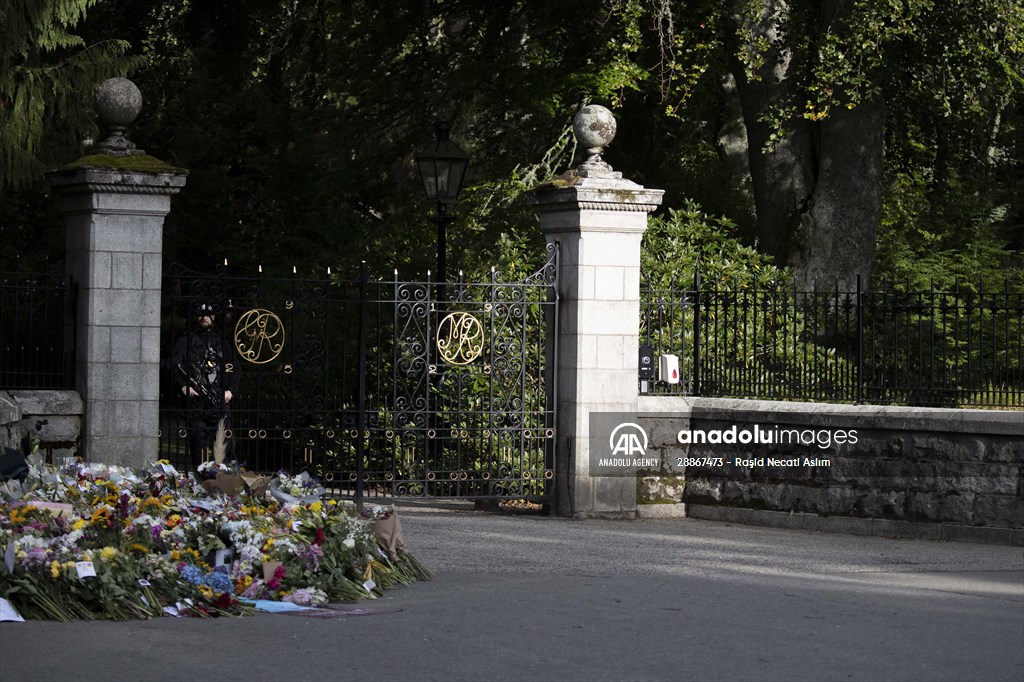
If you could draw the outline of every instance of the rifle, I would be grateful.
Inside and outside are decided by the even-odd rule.
[[[186,385],[194,390],[199,396],[203,398],[210,404],[214,406],[225,407],[223,395],[218,396],[206,382],[198,380],[193,376],[183,367],[179,362],[176,366],[177,371],[185,378]]]

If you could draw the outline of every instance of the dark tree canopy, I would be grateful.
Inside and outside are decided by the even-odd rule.
[[[432,264],[433,236],[411,158],[431,141],[436,118],[452,121],[454,138],[473,155],[468,187],[457,209],[449,268],[478,269],[495,260],[526,267],[538,239],[521,193],[569,165],[574,150],[568,129],[577,107],[592,101],[614,108],[621,132],[606,157],[629,178],[665,190],[668,207],[694,199],[706,210],[729,218],[748,242],[804,277],[849,277],[877,266],[896,271],[930,256],[935,270],[952,269],[968,255],[996,270],[1021,249],[1024,124],[1024,11],[1013,0],[675,0],[586,0],[576,3],[477,0],[365,2],[361,0],[252,1],[16,0],[0,11],[6,36],[0,46],[0,159],[3,163],[3,238],[26,252],[60,244],[61,229],[47,203],[40,171],[80,156],[82,140],[96,133],[87,115],[94,86],[109,75],[128,73],[144,92],[144,111],[128,135],[148,153],[191,172],[168,220],[165,241],[168,257],[202,268],[220,261],[304,270],[350,267],[364,258],[378,269],[421,273]]]

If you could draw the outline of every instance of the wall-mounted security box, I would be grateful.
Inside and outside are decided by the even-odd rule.
[[[671,384],[678,384],[680,379],[679,368],[679,361],[678,356],[671,354],[666,354],[659,357],[659,379],[663,382]]]
[[[640,379],[650,380],[656,378],[655,365],[655,358],[653,346],[647,345],[639,345],[639,354],[638,375]]]

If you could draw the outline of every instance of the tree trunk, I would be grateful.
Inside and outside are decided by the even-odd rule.
[[[813,148],[808,121],[796,117],[786,122],[787,135],[768,148],[775,127],[761,119],[772,107],[790,97],[793,84],[788,74],[789,52],[775,26],[776,14],[789,11],[785,0],[767,0],[759,23],[751,28],[771,45],[756,78],[748,78],[744,65],[735,57],[730,61],[747,134],[748,158],[757,217],[758,249],[773,256],[779,265],[789,262],[790,242],[813,189]],[[729,53],[735,56],[741,47],[735,41],[736,31],[730,29]]]
[[[866,287],[875,253],[877,228],[881,219],[883,188],[883,160],[885,108],[883,100],[879,96],[850,110],[839,106],[820,124],[817,158],[818,171],[809,205],[800,217],[788,260],[799,280],[811,285],[816,281],[831,287],[837,279],[841,290],[855,290],[857,274],[863,275],[862,286]]]
[[[881,216],[885,107],[881,95],[852,109],[838,105],[824,121],[814,123],[798,115],[784,122],[786,136],[767,147],[775,128],[761,119],[775,103],[793,102],[795,76],[789,73],[789,53],[775,20],[789,10],[786,0],[767,0],[759,23],[752,29],[771,46],[756,79],[747,78],[743,65],[737,59],[731,62],[749,141],[748,156],[756,209],[759,249],[774,256],[776,263],[793,266],[797,279],[812,286],[815,280],[832,287],[837,279],[841,288],[854,287],[859,273],[865,286],[875,252],[875,239]],[[834,27],[841,19],[837,14],[839,4],[827,0],[822,7],[823,27]],[[733,44],[729,52],[735,54],[739,45]]]

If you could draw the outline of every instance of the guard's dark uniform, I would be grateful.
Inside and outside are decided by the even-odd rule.
[[[202,461],[204,452],[212,450],[219,422],[223,418],[227,429],[231,428],[230,410],[224,399],[224,391],[228,391],[237,396],[240,376],[233,348],[229,342],[225,342],[212,326],[204,330],[198,323],[188,332],[176,340],[172,355],[172,370],[178,394],[182,395],[182,388],[188,386],[199,395],[185,397],[186,413],[186,423],[189,433],[189,449],[192,466],[198,466]],[[233,453],[233,438],[227,438],[226,458],[231,460]],[[199,305],[196,310],[208,310],[203,305]]]

